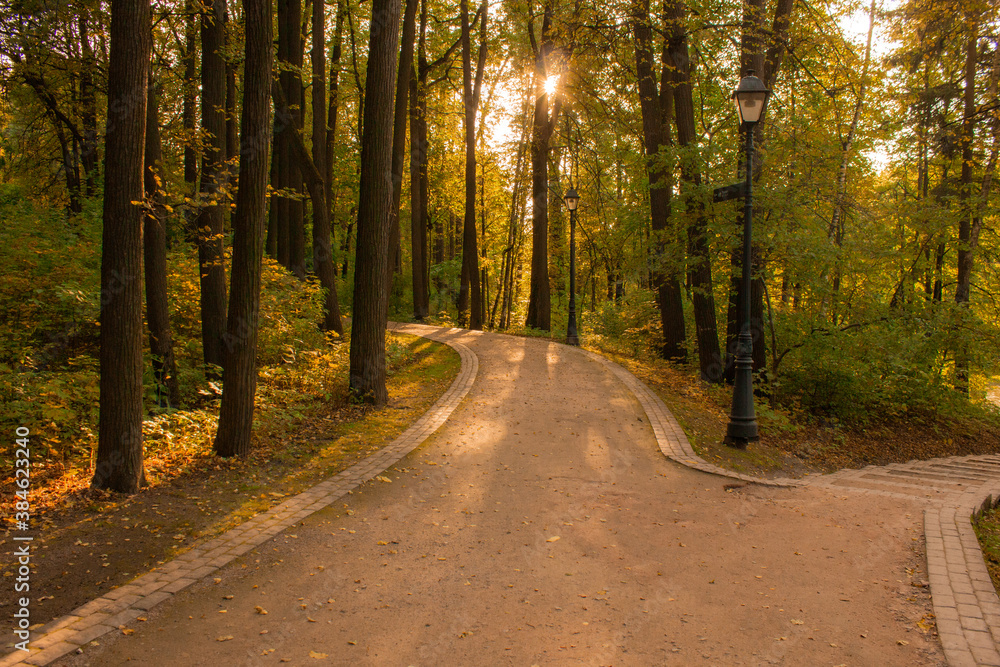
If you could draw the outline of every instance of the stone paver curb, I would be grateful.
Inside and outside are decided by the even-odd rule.
[[[242,554],[309,515],[335,502],[360,485],[376,477],[419,446],[443,424],[468,393],[478,373],[478,359],[470,348],[452,339],[459,330],[412,324],[389,323],[390,329],[444,343],[457,351],[461,359],[461,370],[446,393],[415,422],[391,443],[374,454],[315,486],[292,497],[223,534],[195,547],[159,568],[97,598],[33,631],[29,653],[16,651],[0,658],[0,667],[19,665],[47,665],[99,637],[131,622],[148,610],[201,579],[210,575]]]
[[[684,466],[707,473],[739,480],[748,483],[774,487],[796,487],[804,485],[803,481],[786,478],[766,479],[733,472],[707,462],[695,453],[682,428],[659,397],[629,371],[618,364],[598,354],[588,350],[581,351],[606,367],[628,387],[641,405],[649,420],[659,447],[664,456]]]
[[[990,579],[972,524],[973,520],[985,510],[992,509],[1000,499],[1000,480],[994,479],[949,498],[947,502],[924,510],[924,527],[927,546],[928,575],[938,630],[948,663],[952,665],[979,665],[1000,666],[1000,601]]]

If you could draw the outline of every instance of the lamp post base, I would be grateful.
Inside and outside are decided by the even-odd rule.
[[[755,421],[745,422],[735,422],[731,419],[727,427],[727,433],[724,439],[724,444],[737,449],[745,449],[750,442],[755,442],[759,441],[759,437],[757,429],[757,425]]]
[[[736,370],[732,408],[724,443],[734,448],[745,449],[748,443],[759,440],[758,427],[753,402],[752,351],[752,339],[749,329],[749,324],[745,324],[743,330],[738,338],[739,346],[735,364]]]
[[[578,346],[580,345],[579,339],[577,335],[568,335],[565,341],[567,345]]]

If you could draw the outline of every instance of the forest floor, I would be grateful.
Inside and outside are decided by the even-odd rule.
[[[389,376],[390,403],[377,411],[348,403],[343,392],[334,392],[332,400],[305,408],[301,419],[285,424],[283,431],[269,432],[269,438],[255,438],[253,454],[242,460],[223,460],[210,453],[211,441],[186,440],[182,451],[172,453],[170,466],[158,463],[153,485],[130,498],[87,489],[85,469],[66,468],[61,475],[41,475],[32,488],[35,555],[31,577],[32,591],[42,591],[32,601],[35,622],[42,623],[62,615],[174,557],[196,542],[203,542],[348,467],[393,440],[445,392],[461,367],[458,355],[449,347],[411,336],[400,336],[402,362]],[[0,540],[0,554],[5,582],[14,575],[11,534]],[[12,584],[0,592],[0,613],[14,605]],[[346,369],[327,369],[346,383]]]
[[[479,356],[479,372],[470,392],[443,426],[407,457],[335,504],[313,514],[128,625],[66,660],[67,665],[266,664],[576,664],[840,664],[935,665],[943,662],[924,585],[921,506],[908,500],[866,496],[833,497],[819,489],[734,488],[724,480],[665,461],[640,404],[610,371],[577,350],[543,340],[456,331],[453,336]]]

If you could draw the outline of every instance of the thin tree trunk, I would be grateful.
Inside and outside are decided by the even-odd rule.
[[[389,299],[393,283],[393,275],[402,271],[399,211],[401,198],[408,114],[408,98],[410,87],[409,82],[412,68],[415,37],[415,18],[419,0],[405,0],[405,4],[394,100],[394,110],[392,136],[393,146],[391,161],[392,206],[390,213],[390,256],[389,269],[390,273],[386,298]]]
[[[358,217],[358,234],[355,272],[349,378],[350,391],[356,400],[377,405],[384,405],[388,399],[386,382],[385,333],[387,314],[388,269],[392,196],[391,189],[384,187],[385,175],[391,173],[393,113],[391,101],[395,82],[399,41],[399,4],[397,0],[372,0],[372,24],[365,90],[365,103],[361,148]]]
[[[144,218],[143,236],[146,307],[146,318],[148,323],[157,402],[160,407],[179,407],[180,393],[173,347],[169,314],[166,269],[166,211],[164,207],[165,196],[162,172],[162,153],[159,127],[157,86],[151,82],[148,90],[145,142],[144,169],[144,188],[147,209]]]
[[[83,134],[81,159],[86,177],[86,195],[91,198],[97,194],[96,181],[99,162],[99,155],[97,135],[97,119],[96,94],[93,82],[93,74],[97,68],[89,33],[88,9],[80,6],[79,28],[82,56],[82,65],[80,76],[81,123]]]
[[[411,255],[412,295],[414,319],[421,321],[429,315],[428,256],[428,210],[426,92],[426,75],[420,77],[420,71],[426,70],[426,43],[427,1],[423,0],[421,4],[417,63],[416,72],[411,72],[410,83],[410,145]]]
[[[144,482],[142,418],[142,226],[143,168],[147,89],[151,44],[150,10],[148,0],[114,0],[111,4],[111,43],[108,74],[109,110],[105,137],[106,176],[103,210],[101,279],[99,439],[91,487],[135,494]]]
[[[225,0],[214,0],[202,16],[201,34],[202,58],[202,125],[206,138],[202,164],[201,191],[203,199],[198,218],[198,233],[201,292],[202,335],[205,364],[221,366],[224,360],[223,337],[226,331],[226,284],[223,243],[224,229],[224,202],[219,201],[220,192],[225,183],[225,101],[226,97],[225,62],[223,57]]]
[[[325,83],[326,79],[325,54],[325,44],[322,37],[325,33],[325,4],[323,0],[313,0],[312,25],[313,42],[311,55],[312,75],[312,170],[316,173],[310,180],[309,189],[312,203],[313,225],[312,233],[313,249],[313,266],[325,291],[323,330],[333,330],[339,334],[343,332],[340,315],[336,281],[336,270],[332,251],[329,209],[326,198],[329,191],[326,179],[328,173],[326,107]]]
[[[469,20],[468,0],[461,0],[463,83],[465,147],[465,205],[462,242],[462,282],[460,291],[459,310],[460,321],[464,321],[466,307],[470,313],[468,323],[471,330],[482,330],[482,298],[475,219],[476,209],[476,130],[475,121],[480,94],[486,54],[486,36],[487,14],[485,0],[481,12],[481,20],[479,54],[475,79],[473,83],[470,25]]]
[[[182,124],[184,131],[183,171],[187,194],[194,198],[199,190],[198,175],[197,102],[198,87],[197,74],[198,34],[196,19],[199,10],[195,7],[195,0],[184,0],[185,49],[182,58],[184,66],[182,113]],[[198,237],[197,226],[197,209],[186,208],[186,230],[189,242],[195,243]]]
[[[270,0],[243,0],[246,30],[243,109],[241,123],[240,182],[233,219],[234,242],[231,289],[223,382],[224,388],[219,417],[219,425],[213,447],[220,456],[245,456],[250,452],[257,373],[256,358],[263,251],[266,220],[266,199],[269,165],[268,150],[271,126],[270,109],[272,18]]]
[[[336,159],[336,137],[340,104],[339,89],[339,79],[342,50],[343,23],[346,10],[344,6],[344,0],[338,0],[337,7],[336,25],[330,59],[330,80],[328,126],[326,145],[326,154],[327,158],[325,175],[330,224],[334,233],[337,228],[335,215],[336,207],[336,193],[333,166]]]
[[[648,0],[637,0],[633,6],[633,29],[635,40],[636,61],[649,189],[651,222],[653,231],[657,234],[655,256],[656,267],[653,274],[653,285],[657,291],[664,341],[662,353],[666,359],[684,360],[686,355],[682,297],[677,270],[669,266],[670,260],[666,255],[671,214],[672,174],[663,164],[663,160],[659,155],[661,146],[669,145],[673,103],[673,93],[669,84],[663,83],[658,91],[654,71],[651,45],[652,33],[649,23]],[[619,299],[616,280],[615,300]],[[667,76],[665,68],[662,77]]]
[[[303,188],[303,178],[301,166],[293,156],[291,133],[301,131],[303,127],[303,113],[300,105],[303,95],[302,81],[299,73],[303,64],[303,46],[301,33],[302,11],[302,0],[278,0],[279,15],[279,59],[284,55],[284,63],[281,67],[280,81],[292,115],[291,121],[283,130],[284,136],[280,143],[283,154],[279,159],[279,171],[282,171],[284,187],[290,191],[291,197],[286,199],[284,205],[287,222],[287,266],[297,278],[304,279],[306,274],[305,258],[304,206],[301,196]],[[281,257],[281,236],[279,236],[279,261]],[[280,51],[282,41],[286,47]],[[279,218],[282,212],[279,207]]]
[[[685,197],[688,220],[687,234],[689,259],[688,263],[698,348],[700,376],[703,380],[714,383],[721,383],[723,379],[723,367],[719,344],[711,265],[711,258],[707,229],[708,225],[703,203],[697,193],[702,183],[701,165],[694,157],[681,162],[682,191]],[[697,143],[688,46],[685,21],[687,10],[684,0],[675,0],[672,9],[671,32],[669,38],[669,52],[673,67],[673,82],[678,143],[683,147],[696,147]]]
[[[546,0],[543,6],[543,19],[540,43],[536,41],[533,18],[529,16],[528,33],[534,58],[534,72],[535,98],[531,148],[532,178],[532,254],[529,299],[526,326],[547,331],[551,329],[551,298],[548,263],[548,161],[551,138],[562,106],[562,96],[557,94],[551,109],[545,87],[548,74],[547,60],[555,49],[552,33],[553,11],[551,0]]]
[[[224,31],[227,50],[227,55],[225,59],[226,75],[226,154],[227,160],[234,158],[239,152],[239,130],[237,109],[238,103],[237,94],[236,66],[228,52],[235,40],[234,30],[232,26],[227,6],[224,23],[225,27]],[[227,164],[228,179],[234,189],[236,185],[236,164]]]

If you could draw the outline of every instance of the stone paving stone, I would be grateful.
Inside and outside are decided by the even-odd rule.
[[[27,657],[29,654],[19,650],[14,653],[12,653],[0,658],[0,667],[12,667],[15,665],[23,664],[23,658]]]
[[[143,613],[143,610],[131,608],[122,611],[107,619],[106,623],[116,628],[122,625],[126,625],[134,620]]]
[[[171,592],[163,591],[159,591],[146,596],[134,604],[135,609],[147,610],[151,609],[155,605],[172,596]]]
[[[195,582],[193,578],[184,577],[164,586],[163,591],[169,593],[175,593],[189,586]]]
[[[31,640],[31,647],[35,649],[43,650],[57,643],[65,641],[77,632],[70,628],[63,628],[52,632],[50,632],[39,638]]]
[[[112,631],[118,629],[111,626],[102,624],[96,624],[79,631],[66,641],[68,643],[75,644],[78,646],[82,646]]]
[[[37,653],[33,652],[26,658],[24,659],[24,663],[34,665],[45,665],[54,660],[76,650],[77,646],[66,642],[59,642]]]

